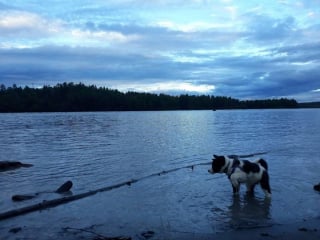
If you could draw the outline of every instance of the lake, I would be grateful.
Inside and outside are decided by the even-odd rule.
[[[154,231],[157,236],[170,236],[170,233],[212,233],[290,223],[319,216],[319,194],[313,190],[313,185],[320,182],[320,109],[284,109],[276,110],[178,111],[53,113],[34,113],[0,114],[0,161],[8,160],[34,164],[33,167],[4,172],[0,172],[0,211],[2,212],[59,197],[56,193],[41,194],[38,198],[22,202],[11,202],[11,195],[55,190],[67,180],[72,180],[74,185],[72,189],[73,195],[134,179],[138,179],[151,174],[195,164],[210,162],[213,154],[235,154],[242,155],[262,152],[266,153],[248,159],[253,160],[262,157],[268,161],[272,196],[271,200],[265,199],[260,187],[256,187],[255,197],[246,195],[244,185],[239,196],[233,196],[230,184],[225,175],[212,175],[208,174],[209,165],[197,166],[193,169],[185,169],[141,180],[136,183],[56,207],[1,221],[0,235],[10,239],[16,237],[7,230],[16,227],[24,227],[19,236],[34,236],[35,231],[41,239],[77,239],[80,233],[64,227],[90,229],[108,236],[126,235],[139,239],[138,234],[144,231]]]

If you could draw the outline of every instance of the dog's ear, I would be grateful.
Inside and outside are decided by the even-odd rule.
[[[216,159],[220,157],[219,156],[214,154],[213,156],[215,160]]]

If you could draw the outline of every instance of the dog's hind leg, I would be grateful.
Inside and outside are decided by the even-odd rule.
[[[239,192],[239,187],[234,187],[232,184],[233,192],[234,194],[238,194]]]
[[[246,185],[247,189],[247,193],[253,194],[254,193],[254,189],[256,184],[251,184],[247,183]]]
[[[264,171],[262,177],[262,178],[260,182],[261,187],[264,192],[266,196],[267,197],[271,197],[271,190],[269,182],[269,178],[268,173]]]

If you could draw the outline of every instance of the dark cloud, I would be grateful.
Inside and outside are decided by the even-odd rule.
[[[305,68],[302,64],[301,70],[294,65],[291,66],[287,64],[294,61],[301,62],[314,60],[319,48],[317,44],[303,45],[270,49],[270,56],[229,56],[221,55],[197,54],[190,52],[183,52],[190,57],[210,59],[202,62],[178,62],[169,57],[147,56],[140,54],[119,54],[92,48],[46,47],[30,49],[1,50],[0,54],[7,60],[0,62],[0,77],[7,86],[12,83],[21,84],[30,83],[40,85],[50,85],[65,81],[83,82],[89,79],[102,83],[116,85],[118,81],[122,84],[136,82],[145,83],[173,81],[187,81],[197,84],[205,84],[217,86],[213,94],[224,95],[242,98],[263,98],[288,96],[314,90],[320,88],[317,80],[320,76],[317,65]],[[286,57],[282,57],[282,53],[286,53]]]
[[[123,54],[111,53],[107,51],[101,51],[101,49],[85,48],[51,47],[41,47],[43,48],[26,49],[4,50],[0,51],[2,57],[7,60],[0,63],[0,78],[7,82],[29,79],[47,84],[51,82],[72,81],[81,81],[90,79],[103,80],[120,80],[133,81],[138,80],[143,82],[152,79],[158,79],[163,81],[182,78],[183,69],[189,64],[179,64],[171,62],[170,59],[163,57],[154,58],[137,54]]]
[[[285,55],[287,59],[288,62],[302,62],[315,61],[319,62],[320,47],[320,43],[316,42],[312,42],[314,43],[309,43],[294,45],[275,48],[272,51],[276,54],[281,55]]]
[[[247,23],[248,40],[253,40],[265,42],[268,41],[276,41],[280,39],[288,38],[297,37],[299,33],[296,29],[296,20],[291,16],[283,18],[277,19],[271,17],[267,15],[251,15],[246,17],[250,18]]]

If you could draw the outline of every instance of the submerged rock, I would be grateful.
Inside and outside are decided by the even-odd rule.
[[[32,199],[36,197],[38,195],[36,194],[27,194],[25,195],[13,195],[12,197],[12,201],[22,201]]]
[[[314,190],[319,191],[320,191],[320,183],[319,183],[315,185],[314,186]]]
[[[154,236],[155,232],[153,231],[144,231],[146,232],[142,232],[141,235],[142,236],[146,239],[148,239]]]
[[[14,233],[15,234],[21,231],[23,229],[20,227],[14,227],[16,228],[12,228],[8,231],[11,233]]]
[[[30,167],[34,166],[32,164],[22,163],[18,161],[0,161],[0,171],[5,171],[12,170],[22,167]]]

